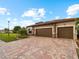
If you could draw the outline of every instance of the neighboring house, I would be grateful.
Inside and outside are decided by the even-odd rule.
[[[62,19],[50,21],[41,23],[40,22],[36,24],[28,26],[27,27],[27,31],[29,35],[33,35],[47,37],[60,38],[76,39],[77,39],[77,32],[75,28],[75,23],[76,21],[75,20],[79,19],[77,18],[71,18],[67,19]],[[30,31],[31,31],[31,32],[30,33]]]
[[[4,33],[4,30],[0,30],[0,33]]]
[[[8,31],[2,30],[0,30],[0,33],[7,33]],[[9,33],[13,33],[12,29],[11,31],[10,29],[9,32]]]

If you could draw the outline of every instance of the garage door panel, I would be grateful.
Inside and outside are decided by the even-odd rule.
[[[73,39],[73,27],[60,27],[56,30],[58,30],[58,38],[64,38]]]
[[[52,28],[44,28],[42,29],[36,29],[36,35],[39,36],[50,37],[52,37]]]

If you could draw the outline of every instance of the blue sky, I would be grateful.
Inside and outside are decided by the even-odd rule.
[[[41,21],[48,21],[58,19],[71,18],[75,17],[79,17],[79,0],[0,0],[0,29],[7,28],[8,27],[7,23],[9,22],[7,22],[9,19],[10,23],[10,28],[11,30],[14,26],[18,25],[23,27],[24,25],[24,27],[35,23]]]

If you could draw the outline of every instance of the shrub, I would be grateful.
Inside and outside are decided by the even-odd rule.
[[[27,32],[25,28],[23,28],[18,31],[19,37],[20,38],[26,38],[27,36]]]

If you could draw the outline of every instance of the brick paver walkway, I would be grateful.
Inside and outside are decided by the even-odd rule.
[[[41,37],[36,37],[32,36],[34,37],[30,37],[26,39],[15,41],[8,43],[3,44],[0,48],[0,59],[79,59],[77,58],[76,49],[76,44],[74,40],[68,39],[57,39],[53,38]]]

